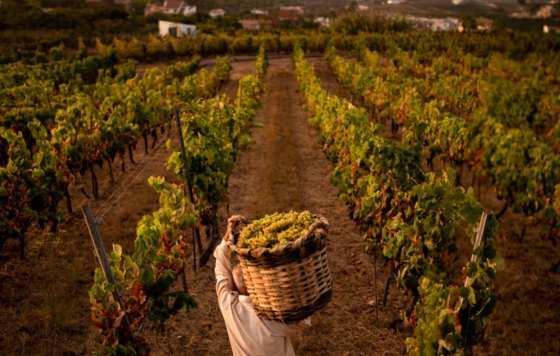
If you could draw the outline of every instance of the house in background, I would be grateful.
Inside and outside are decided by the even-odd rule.
[[[161,19],[158,23],[159,27],[159,34],[161,37],[172,36],[174,37],[193,36],[197,34],[196,25],[185,24],[167,21],[161,21]]]
[[[253,19],[243,19],[239,21],[243,29],[250,30],[258,31],[261,28],[259,20]]]
[[[277,19],[280,21],[293,21],[302,20],[304,17],[304,11],[303,7],[299,6],[283,6],[278,9]]]
[[[488,18],[480,17],[479,17],[475,19],[476,23],[476,27],[478,31],[488,31],[492,30],[493,24],[493,20]]]
[[[414,28],[421,29],[425,29],[433,31],[461,31],[462,26],[461,21],[457,18],[447,17],[449,18],[431,18],[425,17],[407,16],[405,19],[412,24]]]
[[[461,22],[459,19],[455,18],[444,18],[442,19],[432,19],[431,24],[431,30],[434,31],[457,31]]]
[[[217,9],[213,9],[209,11],[209,16],[212,18],[222,17],[225,16],[226,12],[224,9],[218,8]]]
[[[318,24],[321,27],[329,27],[331,23],[331,21],[329,18],[325,17],[316,17],[313,21],[313,22]]]
[[[250,11],[250,12],[252,15],[259,16],[268,16],[269,14],[268,10],[263,10],[255,8]]]
[[[546,5],[539,8],[535,15],[536,18],[539,18],[546,19],[554,17],[558,17],[559,13],[556,9],[556,8],[551,5]]]

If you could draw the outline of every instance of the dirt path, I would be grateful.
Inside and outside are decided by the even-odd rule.
[[[403,336],[388,327],[391,321],[398,317],[398,298],[391,304],[378,310],[379,318],[376,319],[375,308],[367,304],[374,299],[374,286],[373,265],[364,253],[361,237],[354,224],[347,216],[346,208],[336,197],[336,190],[328,180],[332,168],[321,150],[318,133],[307,124],[308,116],[303,109],[302,98],[298,91],[290,59],[272,59],[268,75],[268,89],[262,100],[263,106],[256,119],[264,126],[253,130],[253,144],[239,155],[229,186],[230,214],[242,214],[249,218],[253,218],[276,211],[308,209],[327,217],[331,224],[329,254],[329,262],[334,278],[334,298],[326,309],[313,316],[313,326],[294,341],[297,353],[303,355],[350,355],[401,354],[403,349]],[[231,352],[222,318],[216,304],[212,266],[204,269],[196,275],[194,292],[199,305],[198,310],[176,317],[165,336],[154,336],[153,343],[159,345],[156,354],[203,355],[227,355]],[[378,274],[378,290],[382,283],[382,272]],[[223,222],[227,214],[224,210]]]
[[[308,115],[303,109],[303,99],[299,92],[290,59],[271,61],[269,80],[269,92],[263,99],[263,109],[257,119],[265,125],[262,129],[254,131],[255,144],[239,159],[238,168],[231,180],[231,213],[238,213],[253,218],[276,211],[296,210],[306,209],[324,216],[331,222],[329,253],[329,261],[335,283],[333,300],[327,308],[313,317],[313,325],[299,341],[297,348],[298,354],[319,355],[401,354],[403,336],[387,328],[388,323],[398,315],[394,305],[379,311],[379,321],[375,316],[375,309],[368,304],[374,297],[374,266],[364,252],[361,235],[348,216],[347,209],[337,198],[336,190],[330,183],[329,178],[332,167],[322,152],[318,133],[307,124]],[[378,290],[381,286],[381,273],[378,277]]]

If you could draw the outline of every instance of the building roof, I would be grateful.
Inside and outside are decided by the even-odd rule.
[[[260,24],[259,20],[253,19],[243,19],[239,21],[243,28],[248,29],[260,28]]]
[[[254,8],[251,10],[251,14],[258,15],[268,15],[268,11],[267,10],[257,9],[259,8]]]
[[[209,15],[212,16],[216,16],[225,15],[226,11],[224,9],[220,8],[215,8],[217,9],[212,9],[209,11]]]

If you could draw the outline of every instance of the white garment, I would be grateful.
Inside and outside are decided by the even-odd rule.
[[[214,251],[214,256],[216,260],[215,273],[217,282],[216,289],[219,306],[223,316],[234,356],[296,356],[288,335],[291,327],[282,323],[261,318],[257,315],[249,296],[241,295],[234,288],[230,252],[223,240]]]

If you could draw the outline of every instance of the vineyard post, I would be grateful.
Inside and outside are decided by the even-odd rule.
[[[181,152],[181,158],[183,165],[183,174],[186,184],[189,199],[192,204],[193,202],[193,198],[192,191],[190,185],[190,181],[188,175],[187,165],[186,152],[183,135],[182,128],[180,120],[179,110],[177,108],[175,111],[175,118],[178,131],[179,140]]]
[[[390,285],[394,277],[395,269],[394,264],[391,260],[390,265],[390,270],[389,275],[386,280],[384,288],[383,301],[383,306],[386,306]]]
[[[187,159],[185,146],[181,123],[180,120],[179,109],[175,109],[175,119],[178,131],[179,140],[181,151],[181,158],[183,165],[183,174],[185,181],[186,188],[188,195],[189,201],[194,205],[194,200],[187,168]],[[193,227],[193,245],[192,243],[193,251],[193,268],[196,273],[197,268],[196,243],[194,242],[200,240],[198,229],[195,227]]]
[[[124,314],[124,321],[128,332],[132,335],[130,328],[129,320],[122,302],[120,291],[116,288],[116,282],[110,266],[106,251],[95,220],[91,210],[88,206],[82,206],[82,212],[98,259],[100,265],[106,279],[111,285],[115,286],[115,288],[112,293],[114,298],[120,306]]]
[[[483,239],[485,235],[488,218],[488,214],[485,212],[483,212],[476,232],[476,236],[470,261],[476,263],[478,259],[478,255],[476,253],[477,249],[481,246]],[[470,308],[470,304],[466,312],[466,328],[468,331],[469,318]],[[464,287],[467,287],[470,279],[468,275],[465,280]],[[463,305],[463,297],[460,297],[459,305]],[[467,336],[467,345],[468,343],[468,334]]]
[[[471,262],[477,262],[478,257],[475,252],[480,246],[484,237],[488,218],[488,214],[485,212],[483,212],[477,229],[475,241],[473,248],[473,252],[471,256]],[[469,281],[469,277],[467,276],[464,286],[465,285],[466,287]]]
[[[374,251],[374,277],[374,288],[375,300],[375,304],[376,322],[380,321],[379,320],[379,317],[378,312],[379,306],[377,288],[377,251]]]

